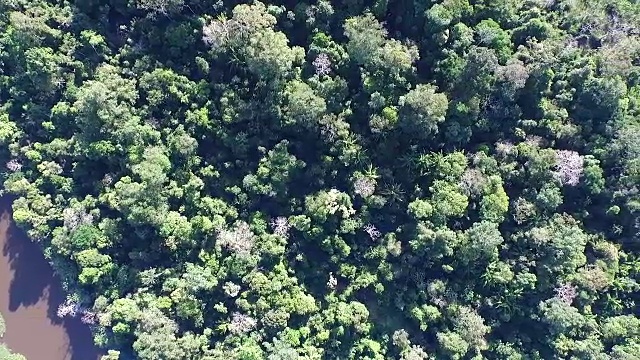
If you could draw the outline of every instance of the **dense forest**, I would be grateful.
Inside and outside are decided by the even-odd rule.
[[[557,359],[640,360],[640,2],[633,0],[325,0],[250,2],[211,0],[0,0],[0,160],[5,193],[14,195],[14,219],[38,243],[60,277],[68,296],[57,315],[79,317],[91,327],[96,344],[105,349],[104,360],[210,360]]]

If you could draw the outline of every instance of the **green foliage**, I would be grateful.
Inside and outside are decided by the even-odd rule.
[[[323,98],[315,94],[312,88],[305,83],[298,80],[295,80],[288,84],[285,94],[286,98],[286,105],[284,108],[285,116],[288,125],[297,125],[303,127],[315,128],[319,123],[326,110],[326,104]]]
[[[462,245],[460,257],[461,260],[466,263],[473,263],[480,260],[487,261],[495,261],[498,257],[498,248],[504,241],[497,225],[493,222],[483,221],[484,222],[475,223],[465,234],[465,239]]]
[[[52,262],[80,316],[86,315],[98,345],[111,349],[103,359],[445,359],[636,359],[640,349],[638,314],[640,216],[640,127],[639,4],[632,1],[517,1],[513,0],[233,2],[162,0],[60,2],[41,0],[0,2],[0,159],[5,192],[15,196],[13,217]],[[2,346],[0,358],[20,358]]]
[[[346,21],[344,25],[344,34],[349,40],[346,45],[346,49],[352,61],[359,65],[372,64],[375,60],[375,56],[383,46],[387,35],[387,31],[377,19],[371,13],[367,13],[361,16],[351,18]]]
[[[431,85],[423,85],[421,84],[407,94],[400,100],[401,110],[401,124],[409,134],[427,135],[438,132],[438,124],[444,121],[448,105],[448,101],[446,95],[441,93],[437,93],[435,87]]]
[[[468,205],[468,197],[460,192],[458,186],[452,184],[441,180],[436,180],[431,188],[434,211],[437,218],[459,217],[463,216]]]

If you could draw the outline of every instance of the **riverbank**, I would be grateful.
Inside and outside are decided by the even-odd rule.
[[[91,360],[100,358],[100,353],[93,343],[89,328],[77,319],[59,319],[56,315],[57,308],[64,300],[65,296],[58,280],[49,264],[44,257],[38,245],[30,241],[26,234],[16,226],[12,219],[11,202],[10,197],[2,196],[0,200],[0,246],[2,253],[0,260],[0,311],[5,318],[7,331],[2,341],[14,351],[23,355],[29,360]]]

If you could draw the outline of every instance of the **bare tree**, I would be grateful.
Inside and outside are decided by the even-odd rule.
[[[16,159],[12,159],[6,163],[6,165],[7,169],[13,172],[16,172],[21,170],[23,165]]]
[[[374,225],[370,224],[368,224],[363,227],[364,231],[368,234],[371,239],[375,241],[376,240],[381,236],[381,232],[377,230],[377,229]]]
[[[569,306],[573,301],[577,295],[577,291],[576,287],[570,284],[566,283],[555,289],[555,298],[563,302]]]
[[[93,223],[93,216],[85,211],[85,209],[81,207],[69,207],[64,210],[63,213],[64,226],[70,231],[75,230],[78,226]]]
[[[283,237],[286,238],[289,236],[289,231],[291,227],[291,226],[286,217],[281,216],[279,217],[274,218],[276,219],[271,220],[270,225],[274,233],[275,234]]]
[[[97,321],[97,315],[96,313],[89,310],[84,310],[83,314],[81,318],[81,322],[85,324],[92,325],[96,323]]]

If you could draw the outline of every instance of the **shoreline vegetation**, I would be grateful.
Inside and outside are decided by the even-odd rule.
[[[4,347],[0,347],[0,360],[21,360],[25,358],[29,360],[45,359],[50,360],[98,360],[102,356],[94,345],[90,329],[78,319],[61,318],[56,314],[58,307],[65,301],[65,295],[58,278],[54,275],[53,270],[45,258],[39,245],[31,241],[24,232],[19,229],[12,220],[11,204],[13,199],[9,196],[1,196],[0,201],[0,247],[2,254],[0,261],[0,310],[2,321],[0,336]]]
[[[0,179],[13,200],[13,218],[51,264],[66,293],[55,310],[56,318],[84,323],[103,352],[102,360],[217,360],[552,359],[635,360],[640,352],[640,5],[637,0],[285,0],[262,2],[222,0],[0,0],[0,165]]]

